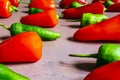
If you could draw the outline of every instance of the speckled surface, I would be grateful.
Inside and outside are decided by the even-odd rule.
[[[65,19],[60,19],[58,24],[56,27],[52,28],[48,28],[48,29],[61,33],[61,38],[58,39],[54,41],[44,41],[43,48],[43,52],[42,58],[38,61],[34,63],[17,63],[9,64],[11,63],[4,64],[13,70],[28,77],[32,80],[83,80],[83,79],[88,73],[94,69],[96,59],[92,58],[77,58],[69,57],[68,54],[73,53],[84,53],[88,54],[93,53],[97,53],[98,51],[99,46],[104,43],[108,43],[106,42],[87,42],[89,43],[83,42],[78,42],[73,40],[72,37],[72,36],[77,29],[78,31],[78,28],[80,24],[79,22],[70,22]],[[12,14],[12,16],[6,19],[0,19],[0,23],[1,22],[9,26],[13,23],[15,22],[19,22],[20,18],[23,16],[27,15],[26,11],[28,10],[26,4],[21,3],[19,7],[19,12],[16,12]],[[10,35],[9,31],[6,30],[1,27],[0,28],[0,41],[2,41],[5,39],[10,37]],[[110,17],[114,16],[115,15],[119,13],[115,12],[117,13],[113,13],[105,12],[106,15]],[[58,7],[57,8],[57,13],[60,14],[63,10]],[[23,2],[26,1],[28,0],[23,0]],[[57,3],[60,1],[56,0]],[[90,2],[90,1],[91,0],[87,1]]]

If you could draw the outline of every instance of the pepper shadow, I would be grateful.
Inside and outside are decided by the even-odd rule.
[[[7,65],[18,65],[23,64],[21,65],[28,64],[34,64],[31,62],[1,62],[2,64]]]
[[[63,65],[62,66],[72,67],[78,69],[78,70],[82,70],[90,72],[96,68],[96,63],[85,63],[87,62],[83,63],[77,63],[71,64],[73,63],[69,64],[71,63],[66,63],[62,61],[59,63]]]
[[[69,27],[74,28],[78,28],[79,30],[80,26],[81,25],[69,25]]]
[[[11,37],[9,36],[2,36],[4,37],[0,37],[0,40],[5,40]]]
[[[28,4],[22,3],[25,5],[23,6],[21,7],[23,8],[28,8]]]
[[[95,63],[77,63],[75,64],[74,65],[74,66],[76,69],[88,71],[90,72],[96,68],[95,64],[96,65]]]
[[[69,22],[69,25],[67,25],[68,27],[73,28],[79,28],[77,29],[81,28],[81,27],[80,23],[72,21],[70,20],[72,19],[65,19],[66,22]],[[74,23],[74,24],[71,23],[75,22]],[[64,18],[63,17],[63,19],[64,19]],[[65,24],[65,26],[66,26],[66,25]]]
[[[71,37],[66,38],[70,41],[75,42],[82,43],[80,42],[85,43],[94,43],[92,44],[97,43],[111,43],[116,44],[120,44],[120,41],[107,41],[103,40],[91,41],[80,41],[76,40],[72,37]]]
[[[27,13],[28,15],[28,11],[20,11],[23,13]]]

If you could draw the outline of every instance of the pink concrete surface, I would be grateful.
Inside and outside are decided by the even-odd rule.
[[[93,53],[97,53],[98,51],[99,46],[105,42],[80,42],[74,41],[72,37],[75,31],[79,29],[80,23],[81,22],[71,22],[66,19],[59,19],[59,22],[57,26],[53,28],[48,28],[48,29],[61,33],[61,38],[58,39],[53,41],[43,41],[43,51],[42,58],[38,61],[34,63],[6,63],[4,64],[13,70],[28,77],[32,80],[83,80],[86,75],[91,71],[94,69],[96,60],[95,58],[79,58],[67,56],[72,53],[84,53],[88,54]],[[28,4],[25,4],[21,3],[19,7],[19,12],[14,12],[11,17],[10,17],[6,19],[0,19],[0,23],[3,23],[9,26],[13,23],[15,22],[19,22],[20,18],[23,16],[27,15],[26,11],[28,10],[27,5]],[[7,38],[11,37],[10,36],[10,32],[9,31],[4,29],[1,26],[0,28],[0,40],[1,42]],[[110,17],[114,16],[119,13],[113,13],[105,12],[105,16],[106,15]],[[65,9],[60,9],[58,5],[56,10],[58,14],[62,14],[60,13]],[[22,0],[22,2],[26,2],[29,0]],[[56,0],[57,2],[58,4],[58,0]]]

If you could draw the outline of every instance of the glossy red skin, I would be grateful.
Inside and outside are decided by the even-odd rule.
[[[107,8],[107,12],[119,12],[120,10],[120,3],[116,3],[116,4],[111,5]]]
[[[11,4],[16,7],[20,6],[19,5],[19,4],[18,0],[10,0]]]
[[[39,60],[41,58],[42,54],[42,43],[41,39],[38,35],[37,33],[33,32],[25,32],[18,34],[7,39],[0,43],[0,62],[35,62]]]
[[[101,2],[103,3],[107,0],[92,0],[92,3],[97,2]],[[120,1],[118,0],[110,0],[114,2],[114,3],[118,3]]]
[[[47,10],[56,9],[56,5],[54,1],[55,0],[32,0],[32,2],[29,2],[31,3],[27,6],[30,8],[39,8],[43,10]]]
[[[69,19],[81,18],[83,13],[88,13],[99,14],[103,14],[104,12],[104,5],[100,2],[95,2],[97,3],[90,4],[77,8],[69,8],[63,11],[62,13],[64,18],[71,18]],[[97,6],[97,7],[96,8],[96,6]]]
[[[108,64],[95,69],[87,75],[84,79],[85,80],[120,80],[120,61],[115,61],[117,62],[113,62]]]
[[[75,1],[80,3],[81,4],[85,5],[86,4],[86,0],[63,0],[59,3],[59,7],[62,8],[69,8],[71,6],[72,2],[74,2]]]
[[[10,11],[11,4],[9,0],[0,0],[0,17],[5,18],[7,18],[11,16],[11,12]]]
[[[82,28],[81,28],[74,33],[73,38],[78,41],[120,41],[120,14],[117,15],[113,17],[98,23],[86,26]]]
[[[50,10],[48,11],[47,11],[39,13],[29,15],[22,17],[20,21],[21,23],[31,25],[43,27],[47,27],[51,28],[56,26],[58,22],[57,15],[55,10]]]

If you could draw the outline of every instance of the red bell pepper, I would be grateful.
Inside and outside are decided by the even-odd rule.
[[[107,1],[108,0],[92,0],[92,3],[98,2],[102,2],[103,3]],[[112,2],[117,3],[120,1],[118,0],[111,0]]]
[[[97,40],[102,41],[100,40],[105,41],[120,41],[120,14],[118,15],[117,15],[113,17],[108,19],[95,24],[89,25],[82,28],[81,28],[74,33],[73,38],[79,41],[99,41]]]
[[[0,43],[0,62],[34,62],[38,61],[41,57],[42,53],[42,43],[41,39],[38,35],[37,33],[33,32],[25,32],[21,33],[17,35],[11,37],[4,41]]]
[[[81,18],[83,14],[84,13],[88,13],[99,14],[103,14],[104,12],[104,5],[100,2],[95,2],[97,3],[90,4],[77,8],[71,8],[67,9],[62,12],[64,18],[72,18],[70,19],[74,18],[72,19],[77,18]],[[96,6],[97,6],[97,7],[96,8]]]
[[[19,3],[18,0],[10,0],[11,4],[14,6],[18,7]]]
[[[28,6],[30,8],[39,8],[43,10],[47,10],[56,9],[56,5],[54,1],[55,0],[32,0]]]
[[[107,8],[107,12],[119,12],[120,10],[120,3],[116,3],[116,4],[111,5]]]
[[[119,73],[120,75],[120,61],[115,61],[117,62],[113,62],[108,64],[95,69],[87,75],[84,79],[85,80],[120,80]]]
[[[10,17],[13,11],[17,11],[17,8],[13,7],[10,2],[9,0],[0,0],[0,17],[5,18]]]
[[[51,28],[56,26],[58,22],[57,15],[55,10],[50,10],[48,11],[42,12],[34,14],[29,15],[22,17],[20,21],[21,23],[31,25],[43,27],[47,27]]]
[[[72,2],[74,2],[75,1],[80,3],[81,4],[85,5],[86,4],[86,0],[63,0],[59,3],[59,7],[62,8],[69,8],[71,6]]]

